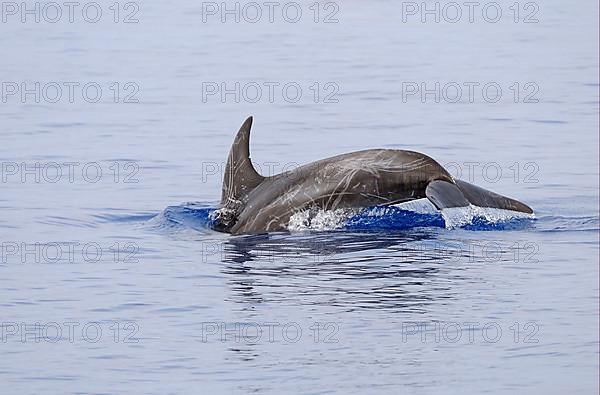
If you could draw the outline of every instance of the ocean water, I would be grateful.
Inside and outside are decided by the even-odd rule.
[[[598,393],[599,163],[598,2],[481,2],[471,10],[465,4],[349,0],[342,2],[295,1],[275,4],[165,1],[80,3],[71,12],[62,2],[1,3],[0,194],[0,380],[3,394],[82,393],[433,393]],[[253,115],[252,159],[263,175],[271,175],[324,157],[367,148],[411,149],[431,155],[457,177],[520,200],[535,208],[535,218],[513,218],[499,212],[439,213],[422,206],[374,208],[357,214],[319,213],[309,220],[299,217],[292,232],[235,237],[210,230],[208,214],[218,206],[224,165],[234,134],[247,115]]]

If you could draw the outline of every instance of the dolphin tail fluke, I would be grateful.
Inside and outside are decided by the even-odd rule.
[[[533,210],[522,202],[503,196],[461,180],[455,180],[455,183],[440,180],[436,180],[429,183],[425,192],[428,199],[439,209],[455,207],[466,207],[470,204],[481,207],[496,208],[532,214]]]
[[[250,132],[253,120],[252,115],[245,120],[240,128],[231,147],[224,175],[221,203],[222,206],[234,206],[239,203],[242,198],[265,179],[258,173],[253,166],[250,157],[249,146]]]
[[[524,203],[490,191],[461,180],[455,180],[456,185],[460,188],[465,198],[472,204],[476,206],[483,207],[496,208],[532,214],[533,210]]]
[[[437,180],[431,182],[427,185],[425,193],[427,198],[439,209],[455,207],[464,207],[469,206],[470,202],[465,197],[457,185],[447,181]]]

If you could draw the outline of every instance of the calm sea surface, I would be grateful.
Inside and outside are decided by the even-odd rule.
[[[472,9],[462,4],[350,0],[345,2],[241,3],[157,1],[80,3],[72,10],[60,3],[3,3],[0,27],[0,162],[0,380],[3,394],[80,393],[401,393],[598,393],[598,236],[598,2],[481,2]],[[254,115],[251,156],[263,174],[270,175],[328,156],[368,148],[414,149],[434,157],[456,176],[523,201],[535,209],[535,219],[475,218],[451,229],[441,215],[394,210],[289,233],[234,237],[209,230],[206,217],[218,204],[224,164],[234,134],[247,115]]]

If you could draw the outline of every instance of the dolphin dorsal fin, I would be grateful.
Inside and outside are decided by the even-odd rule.
[[[227,164],[225,170],[222,191],[221,205],[227,207],[239,205],[245,196],[253,189],[265,179],[257,172],[253,166],[250,158],[249,145],[250,132],[253,120],[252,115],[245,120],[240,128],[235,138],[229,153]]]

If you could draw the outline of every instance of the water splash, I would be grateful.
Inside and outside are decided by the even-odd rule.
[[[397,206],[378,206],[365,209],[359,213],[347,219],[343,229],[354,230],[402,230],[426,227],[433,227],[444,228],[444,219],[439,212],[422,212],[405,209],[405,207]]]
[[[365,231],[379,231],[402,230],[432,227],[436,228],[476,230],[506,230],[523,229],[531,226],[534,215],[493,208],[485,208],[473,206],[438,210],[426,199],[390,206],[378,206],[362,209],[347,209],[325,210],[317,208],[312,208],[298,212],[292,215],[288,224],[288,230],[293,232],[306,231],[330,231],[334,230]],[[154,223],[163,228],[189,228],[203,231],[214,229],[215,219],[219,213],[218,209],[197,203],[187,203],[179,206],[169,206],[163,212],[153,219]]]
[[[207,207],[197,203],[185,203],[177,206],[169,206],[161,213],[155,217],[150,222],[150,224],[158,228],[167,228],[184,229],[189,228],[204,231],[209,230],[213,228],[213,220],[210,215],[215,211],[215,208]]]
[[[378,206],[357,210],[344,209],[330,210],[313,209],[300,212],[292,216],[288,229],[292,231],[309,230],[323,231],[340,229],[349,230],[402,230],[427,227],[434,227],[450,229],[461,228],[469,230],[499,230],[522,229],[530,225],[534,215],[493,208],[485,208],[473,206],[438,210],[426,199],[422,199],[391,206]]]
[[[359,210],[347,209],[323,210],[314,208],[295,213],[291,216],[288,225],[288,230],[293,231],[311,230],[324,231],[339,229],[344,228],[347,222],[350,217],[359,213]]]
[[[513,211],[495,208],[487,208],[471,205],[467,207],[446,208],[440,211],[444,219],[446,229],[463,228],[474,230],[481,230],[504,229],[506,225],[511,225],[522,224],[531,220],[535,219],[534,215]]]

